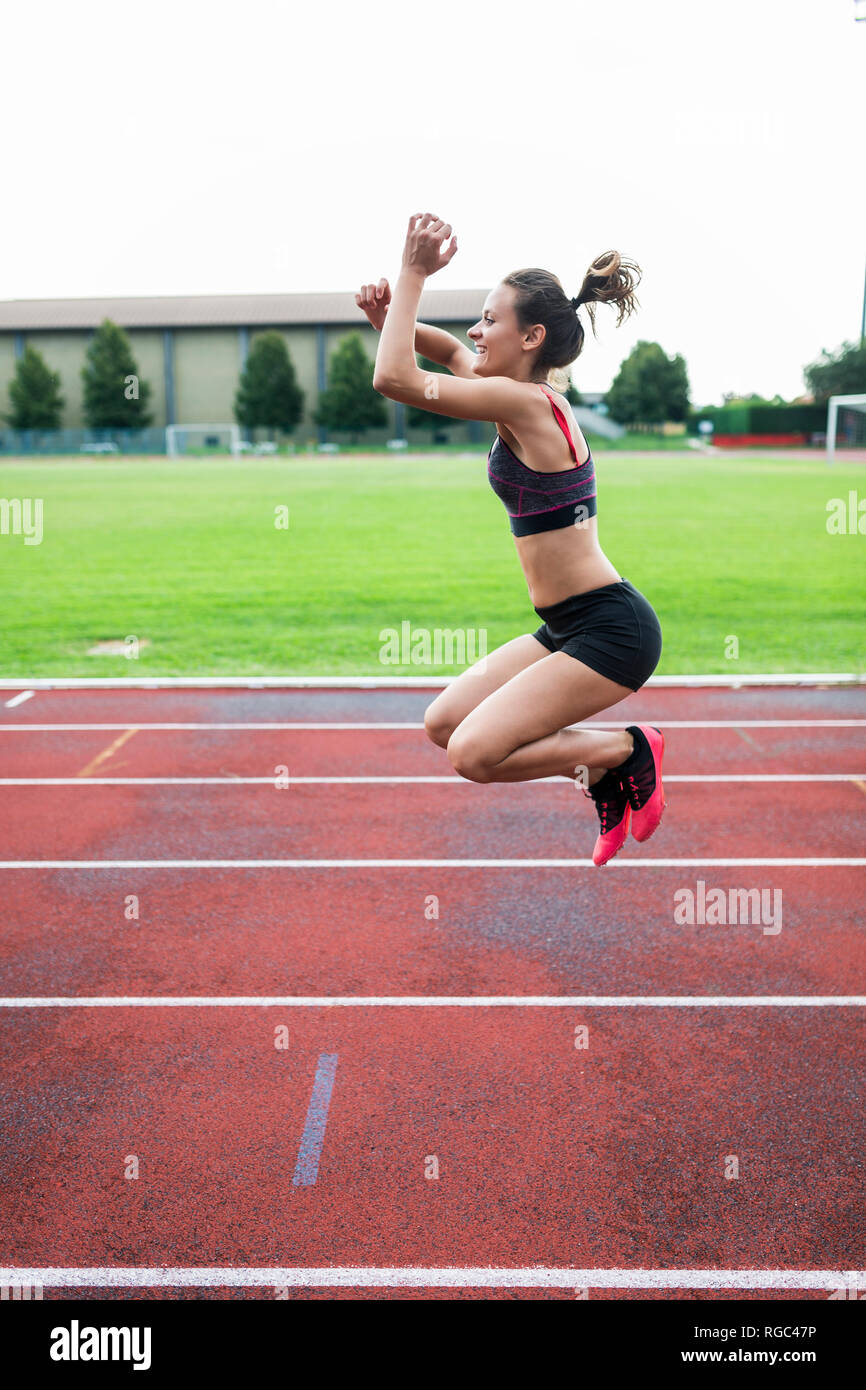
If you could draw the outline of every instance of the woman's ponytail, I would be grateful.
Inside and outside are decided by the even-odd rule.
[[[618,312],[617,327],[635,310],[639,303],[634,293],[642,273],[640,267],[616,251],[609,251],[597,257],[592,263],[584,278],[580,291],[573,302],[575,306],[586,305],[595,336],[595,306],[599,303],[608,303],[616,305]]]
[[[579,295],[568,298],[558,277],[540,268],[521,269],[506,276],[500,283],[515,290],[514,309],[518,324],[524,330],[541,323],[546,330],[544,342],[535,364],[537,371],[563,370],[577,359],[584,345],[584,326],[578,311],[581,305],[586,306],[595,333],[595,308],[598,303],[611,303],[618,309],[617,327],[638,305],[634,290],[641,277],[640,267],[613,250],[595,259],[586,274]]]

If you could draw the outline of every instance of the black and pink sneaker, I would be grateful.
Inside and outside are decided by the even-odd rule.
[[[665,738],[655,726],[628,726],[627,731],[634,738],[634,749],[627,761],[612,770],[618,776],[623,793],[627,797],[632,813],[631,831],[635,839],[642,842],[648,839],[658,827],[666,804],[663,793],[662,764]]]

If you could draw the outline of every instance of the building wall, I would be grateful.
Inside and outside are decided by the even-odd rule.
[[[174,329],[174,357],[176,424],[202,424],[231,423],[234,418],[232,404],[240,372],[240,338],[237,328],[211,328],[205,329]]]
[[[84,428],[83,403],[83,385],[80,373],[85,363],[90,334],[86,329],[81,331],[33,332],[23,335],[25,345],[31,345],[39,351],[50,369],[60,373],[62,394],[65,402],[61,423],[61,428]],[[155,425],[160,426],[165,423],[165,403],[162,334],[159,330],[134,330],[128,334],[142,380],[148,380],[152,386],[151,405]],[[0,416],[9,410],[8,386],[15,371],[15,335],[11,333],[0,334]]]
[[[152,414],[152,423],[155,428],[165,426],[165,395],[163,349],[163,335],[161,330],[129,330],[128,335],[141,379],[148,382],[151,387],[151,394],[149,408]]]
[[[229,423],[234,421],[233,402],[241,370],[241,332],[237,327],[173,329],[176,424]],[[85,330],[41,331],[24,334],[24,341],[38,348],[51,369],[60,373],[61,389],[66,401],[62,422],[64,428],[84,428],[81,373],[91,334]],[[318,399],[318,330],[316,325],[280,327],[304,394],[304,413],[294,436],[299,442],[317,438],[319,431],[312,418]],[[161,428],[166,422],[164,337],[162,329],[127,330],[141,378],[150,383],[153,424]],[[340,341],[351,332],[359,331],[368,357],[374,362],[380,336],[370,325],[329,325],[324,328],[325,371]],[[9,410],[8,385],[15,368],[15,333],[0,333],[0,416]],[[440,325],[467,346],[467,325]],[[388,416],[387,435],[393,435],[396,424],[396,404],[386,401]],[[256,328],[249,331],[249,345],[264,329]]]

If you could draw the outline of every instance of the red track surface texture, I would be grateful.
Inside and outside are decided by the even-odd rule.
[[[859,689],[644,690],[593,723],[655,722],[665,727],[668,812],[657,835],[602,871],[588,864],[596,829],[589,803],[565,781],[483,786],[417,781],[302,782],[302,778],[427,778],[453,773],[420,726],[432,692],[384,690],[42,692],[0,714],[0,957],[0,1271],[30,1271],[55,1298],[84,1270],[93,1294],[121,1297],[274,1297],[273,1287],[246,1288],[236,1270],[325,1270],[317,1288],[294,1288],[291,1296],[334,1296],[327,1272],[363,1268],[375,1286],[335,1290],[343,1297],[574,1297],[573,1287],[448,1288],[442,1269],[581,1272],[592,1297],[828,1297],[808,1284],[809,1271],[863,1271],[863,896],[866,853],[866,692]],[[763,890],[772,918],[684,922],[676,904],[712,890]],[[213,1284],[147,1286],[146,1270],[222,1270]],[[380,724],[370,729],[238,728],[238,724]],[[313,1088],[323,1058],[336,1058],[332,1093]],[[393,1269],[421,1270],[413,1291],[389,1287]],[[424,1000],[481,997],[500,1001],[459,1007]],[[677,1272],[698,1270],[704,1286],[677,1287]],[[826,781],[743,781],[744,777],[808,775]],[[311,1144],[313,1180],[293,1181]],[[590,1276],[613,1270],[622,1288]]]

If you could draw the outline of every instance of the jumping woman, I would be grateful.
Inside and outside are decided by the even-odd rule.
[[[468,332],[474,352],[445,331],[415,322],[425,279],[449,263],[458,248],[451,225],[427,212],[410,217],[399,276],[392,294],[386,279],[363,287],[355,300],[380,334],[373,387],[386,397],[450,417],[494,422],[498,433],[488,455],[488,480],[506,508],[532,603],[543,624],[535,633],[512,639],[457,677],[427,708],[424,728],[462,777],[479,782],[512,782],[561,775],[577,781],[595,804],[601,824],[592,862],[603,865],[621,848],[629,832],[643,842],[657,829],[664,806],[662,779],[663,736],[651,725],[632,725],[618,731],[571,727],[636,692],[654,671],[661,653],[661,628],[650,602],[611,564],[598,543],[595,471],[591,454],[563,396],[549,385],[549,373],[567,368],[583,350],[584,330],[577,310],[585,304],[595,332],[595,303],[618,305],[617,326],[634,308],[640,269],[614,251],[593,261],[576,298],[568,299],[557,276],[542,269],[524,269],[506,276],[487,296],[480,319]],[[432,379],[417,366],[416,351],[450,370]]]

